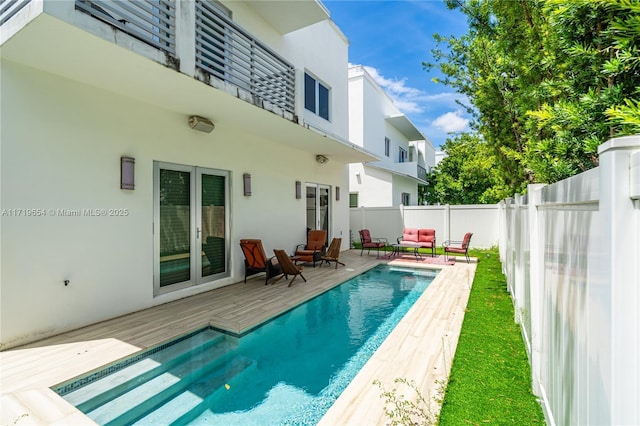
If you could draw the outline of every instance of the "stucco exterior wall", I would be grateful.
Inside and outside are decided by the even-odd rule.
[[[349,140],[348,91],[347,69],[348,61],[348,42],[342,33],[332,21],[326,20],[285,35],[283,39],[283,51],[296,68],[296,89],[299,94],[304,94],[304,72],[308,70],[312,76],[319,80],[330,89],[329,100],[330,104],[329,115],[329,121],[305,109],[302,96],[297,106],[297,110],[301,121],[336,136],[345,141]],[[332,52],[328,56],[325,52]]]
[[[349,67],[349,103],[350,135],[352,142],[361,146],[368,151],[376,155],[380,160],[373,163],[351,164],[349,173],[350,193],[358,193],[358,206],[370,207],[397,206],[402,203],[402,193],[410,193],[409,205],[416,205],[418,201],[418,183],[423,181],[418,180],[418,166],[429,166],[436,162],[425,158],[433,156],[433,148],[429,140],[409,141],[409,136],[416,137],[421,134],[403,115],[390,98],[362,66]],[[404,162],[400,162],[400,147],[406,151],[407,157]],[[388,154],[386,150],[386,138],[389,142]]]
[[[392,175],[393,183],[393,193],[392,197],[393,201],[393,205],[398,205],[403,204],[402,195],[404,192],[409,194],[409,205],[417,205],[418,198],[417,187],[416,183],[411,179],[407,178],[397,175]]]
[[[275,141],[244,133],[242,129],[220,126],[211,134],[193,131],[186,124],[186,117],[181,114],[9,62],[2,61],[1,195],[2,209],[40,209],[41,215],[2,215],[0,344],[4,346],[23,343],[239,281],[243,278],[243,258],[237,242],[241,238],[261,238],[269,255],[275,247],[291,251],[296,244],[305,240],[305,199],[295,199],[295,181],[314,182],[347,188],[346,165],[336,162],[319,165],[309,154],[281,146]],[[158,161],[226,170],[230,171],[230,278],[153,297],[153,161]],[[338,201],[332,196],[332,236],[348,235],[348,197]],[[135,191],[120,190],[120,156],[135,157]],[[77,209],[104,209],[108,215],[92,216],[65,216],[62,211]],[[252,174],[252,197],[243,196],[242,175],[245,171]],[[121,216],[108,216],[109,210]]]

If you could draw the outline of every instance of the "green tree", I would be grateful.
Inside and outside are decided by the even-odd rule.
[[[629,0],[447,0],[448,7],[460,10],[468,16],[469,32],[460,38],[434,35],[441,48],[432,51],[435,62],[424,64],[427,69],[438,67],[446,77],[437,81],[451,86],[467,96],[470,102],[466,107],[474,116],[472,127],[480,135],[495,158],[495,194],[503,193],[505,188],[512,194],[524,191],[528,183],[539,182],[551,183],[597,166],[597,146],[611,137],[640,132],[640,60],[639,55],[640,29],[640,1]]]
[[[428,204],[492,204],[511,195],[508,188],[500,185],[499,179],[495,167],[496,159],[487,143],[474,134],[462,134],[453,139],[448,139],[443,147],[447,155],[433,170],[427,177],[428,184],[425,188],[424,199]]]
[[[530,132],[528,136],[524,162],[535,174],[536,180],[542,182],[554,182],[592,168],[598,164],[597,147],[611,137],[629,134],[634,130],[628,123],[623,108],[629,106],[630,98],[638,95],[638,27],[633,31],[622,30],[622,25],[633,26],[627,22],[631,18],[622,18],[618,16],[633,16],[629,9],[634,5],[628,1],[545,0],[541,7],[552,31],[545,44],[545,59],[553,65],[554,73],[545,79],[545,84],[556,88],[553,99],[545,99],[540,108],[528,112]],[[640,18],[640,14],[636,3],[635,19]]]

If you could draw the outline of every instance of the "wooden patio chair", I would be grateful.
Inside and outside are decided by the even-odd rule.
[[[447,260],[447,253],[451,253],[464,254],[468,264],[470,260],[468,253],[471,238],[473,234],[471,233],[466,233],[462,241],[450,241],[448,240],[443,243],[443,245],[445,256],[445,263]]]
[[[309,230],[307,237],[307,244],[299,244],[296,248],[293,258],[295,265],[299,262],[312,263],[314,268],[316,261],[321,260],[321,256],[325,254],[326,241],[327,237],[327,230]]]
[[[368,248],[368,254],[370,253],[370,249],[375,248],[377,251],[377,257],[379,257],[379,252],[380,248],[385,248],[388,242],[386,238],[375,238],[371,237],[370,231],[367,229],[363,229],[359,231],[361,242],[361,256],[362,256],[364,248]]]
[[[321,256],[322,263],[321,261],[320,267],[325,261],[329,264],[331,262],[335,262],[335,269],[337,269],[338,264],[345,266],[345,264],[339,261],[341,242],[342,238],[333,238],[325,255]]]
[[[274,260],[275,256],[267,259],[261,240],[259,239],[240,239],[240,245],[245,257],[245,275],[244,282],[246,283],[247,276],[249,276],[263,272],[266,272],[265,286],[272,277],[283,274],[282,270],[278,262]]]
[[[281,266],[285,279],[288,279],[289,274],[294,276],[289,283],[288,287],[290,287],[295,279],[298,275],[306,282],[305,278],[302,274],[303,266],[299,266],[295,265],[289,256],[284,250],[274,249],[274,253],[278,261]],[[281,279],[282,277],[272,283],[273,284]]]

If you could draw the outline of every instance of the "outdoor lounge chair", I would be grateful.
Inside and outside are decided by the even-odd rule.
[[[337,269],[338,264],[345,266],[345,264],[339,261],[341,242],[342,238],[333,238],[325,255],[321,256],[322,263],[321,261],[320,267],[325,261],[329,264],[331,262],[335,262],[335,269]]]
[[[299,244],[296,248],[293,258],[295,265],[299,262],[312,263],[315,268],[315,262],[321,260],[321,256],[325,254],[325,250],[327,234],[327,230],[309,230],[307,237],[307,244]]]
[[[288,287],[290,287],[295,279],[298,275],[306,282],[306,280],[302,274],[303,266],[299,266],[295,265],[289,256],[284,250],[274,249],[274,253],[276,256],[278,261],[282,268],[285,279],[288,279],[289,274],[294,276],[289,283]],[[272,284],[279,281],[281,277]]]
[[[445,241],[443,244],[445,255],[445,261],[447,261],[447,253],[451,253],[464,254],[468,264],[470,260],[468,253],[471,238],[473,234],[471,233],[466,233],[464,236],[463,241]]]
[[[240,243],[245,259],[245,275],[244,282],[246,283],[247,276],[250,276],[259,273],[266,272],[265,285],[268,283],[268,280],[278,275],[284,274],[278,262],[274,261],[274,257],[267,258],[261,241],[260,239],[241,239]]]
[[[379,257],[379,252],[380,248],[386,247],[387,243],[387,238],[375,238],[371,237],[369,229],[363,229],[359,231],[361,242],[361,256],[362,256],[364,248],[368,248],[368,254],[370,253],[370,249],[375,248],[377,251],[377,257]]]

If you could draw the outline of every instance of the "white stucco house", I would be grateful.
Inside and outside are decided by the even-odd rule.
[[[377,161],[379,157],[348,141],[348,42],[320,1],[196,1],[142,0],[126,2],[76,0],[21,0],[3,3],[0,13],[1,71],[1,149],[0,348],[4,349],[243,280],[243,257],[238,243],[241,238],[261,238],[269,255],[275,247],[290,251],[306,238],[306,228],[327,228],[329,239],[349,233],[349,164]]]
[[[351,207],[380,207],[418,204],[418,186],[427,184],[426,177],[431,168],[435,166],[435,149],[429,140],[393,102],[390,97],[362,65],[349,66],[349,140],[366,150],[378,156],[380,160],[360,162],[349,166],[349,190]]]

